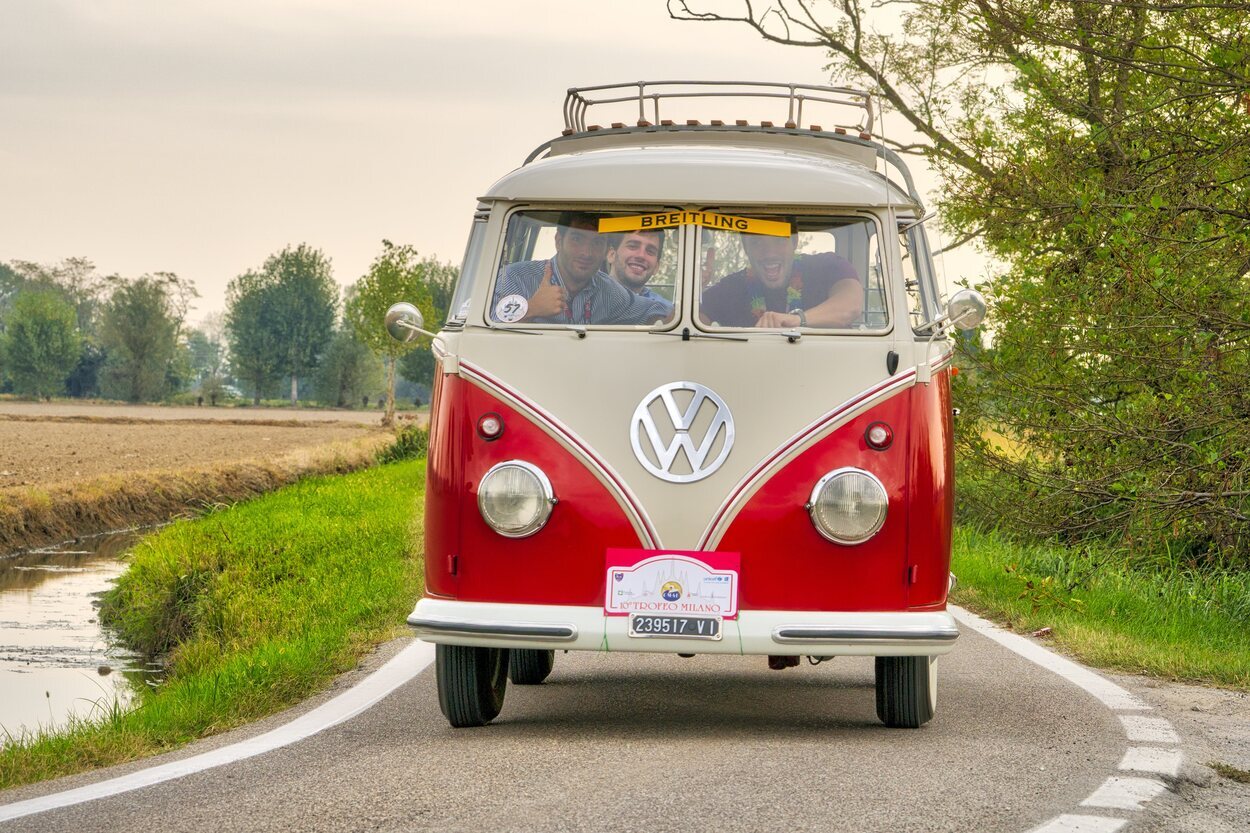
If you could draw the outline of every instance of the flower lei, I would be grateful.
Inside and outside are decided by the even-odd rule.
[[[753,320],[757,321],[767,310],[767,304],[764,297],[766,289],[752,267],[748,267],[747,274],[751,294],[750,299],[750,308]],[[796,257],[792,264],[789,280],[786,286],[786,306],[783,313],[801,306],[803,283],[799,263]]]

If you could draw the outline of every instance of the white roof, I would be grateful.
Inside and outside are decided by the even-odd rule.
[[[871,149],[814,137],[723,133],[656,135],[652,134],[580,135],[553,142],[549,156],[516,169],[493,184],[482,199],[517,201],[626,202],[713,205],[853,206],[914,205],[914,201],[898,185],[890,184],[866,164],[876,155]]]

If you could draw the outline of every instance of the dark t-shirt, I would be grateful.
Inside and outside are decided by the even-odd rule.
[[[833,252],[809,255],[797,255],[789,283],[776,289],[768,289],[746,269],[726,276],[703,293],[700,308],[701,315],[722,326],[733,327],[751,327],[764,311],[787,312],[795,308],[809,309],[827,300],[835,284],[848,277],[863,283],[852,263]]]

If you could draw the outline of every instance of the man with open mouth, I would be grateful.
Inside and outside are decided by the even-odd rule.
[[[796,255],[798,240],[797,223],[790,221],[792,234],[785,236],[744,233],[739,236],[749,264],[747,268],[725,276],[704,291],[699,312],[704,323],[729,327],[790,328],[835,328],[848,326],[860,321],[863,311],[863,281],[849,260],[831,252]]]

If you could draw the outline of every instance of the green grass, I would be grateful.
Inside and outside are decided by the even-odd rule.
[[[372,646],[403,631],[405,616],[421,593],[419,496],[425,479],[423,459],[378,467],[344,476],[312,478],[276,492],[195,520],[179,522],[141,541],[132,554],[132,565],[106,599],[101,615],[132,647],[165,660],[165,683],[144,694],[134,710],[107,709],[98,722],[77,721],[63,731],[8,739],[0,754],[0,789],[157,753],[286,708],[322,688]]]
[[[1224,778],[1245,784],[1250,784],[1250,772],[1221,762],[1211,762],[1207,764]]]
[[[1050,640],[1060,649],[1089,664],[1106,669],[1245,690],[1250,687],[1250,574],[1235,572],[1200,572],[1176,566],[1136,568],[1115,553],[1013,543],[1000,535],[958,528],[955,535],[953,568],[960,584],[953,596],[955,602],[1024,633],[1051,627]]]

